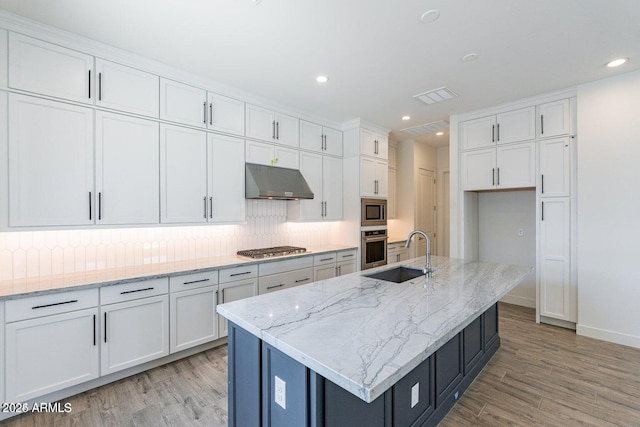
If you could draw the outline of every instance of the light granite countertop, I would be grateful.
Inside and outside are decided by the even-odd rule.
[[[271,262],[329,252],[358,249],[356,247],[337,245],[326,245],[322,246],[306,248],[308,252],[271,258],[255,259],[233,255],[204,258],[199,258],[177,261],[163,261],[119,268],[93,270],[52,275],[46,275],[21,279],[6,280],[0,281],[0,300],[11,299],[75,289],[86,289],[95,287],[119,284],[128,282],[153,279],[170,276],[194,273],[211,270]]]
[[[533,271],[533,267],[468,261],[434,256],[431,261],[436,271],[428,281],[421,277],[399,284],[368,278],[363,275],[403,265],[421,268],[425,265],[423,257],[229,303],[218,306],[217,311],[232,322],[348,391],[367,402],[372,402],[522,281],[525,276]]]

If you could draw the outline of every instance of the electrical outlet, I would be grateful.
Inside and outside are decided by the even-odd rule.
[[[524,235],[524,230],[523,228],[519,228],[518,231],[518,233],[517,233],[519,237],[523,237]]]
[[[277,376],[275,376],[275,403],[282,407],[282,408],[286,410],[286,382],[281,379]]]
[[[411,389],[411,408],[415,407],[418,404],[419,400],[419,383],[416,383]]]

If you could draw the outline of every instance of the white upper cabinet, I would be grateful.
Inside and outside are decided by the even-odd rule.
[[[461,178],[463,189],[467,191],[494,189],[519,188],[535,187],[535,142],[504,145],[493,148],[467,151],[461,154],[462,164]]]
[[[338,156],[342,156],[342,132],[313,123],[302,120],[300,120],[300,148],[306,150]]]
[[[9,33],[9,87],[11,88],[74,101],[84,103],[92,104],[96,95],[92,87],[93,56],[25,36],[20,34]]]
[[[342,159],[328,156],[323,156],[323,188],[324,210],[324,220],[334,221],[343,219],[343,192]]]
[[[361,154],[363,155],[375,157],[381,159],[388,159],[388,137],[370,130],[362,128],[360,131]]]
[[[157,122],[110,113],[98,111],[96,115],[96,171],[97,211],[97,224],[155,224],[159,222],[159,126]]]
[[[208,213],[209,221],[220,222],[235,222],[244,221],[245,217],[245,171],[244,160],[245,140],[227,136],[209,134],[208,141],[209,159],[208,163],[209,167],[208,193],[209,197]]]
[[[342,209],[342,159],[330,156],[324,156],[318,153],[300,151],[300,171],[314,194],[314,198],[310,200],[288,201],[288,220],[316,221],[326,220],[330,221],[341,220],[343,216]]]
[[[461,128],[462,147],[464,150],[494,146],[496,144],[503,144],[515,142],[526,141],[535,139],[535,107],[529,107],[480,118],[463,122]]]
[[[542,197],[551,197],[570,196],[571,156],[571,139],[568,137],[556,139],[543,140],[539,142],[540,168],[540,193]]]
[[[193,129],[176,126],[162,124],[160,130],[160,159],[161,223],[201,223],[206,222],[207,218],[206,212],[208,208],[207,191],[207,136],[205,132]]]
[[[387,162],[366,157],[360,157],[360,195],[363,197],[386,198],[388,195],[388,166]]]
[[[245,159],[247,163],[251,163],[288,168],[297,169],[299,168],[299,152],[295,149],[279,146],[272,144],[254,141],[246,141],[246,148]]]
[[[9,94],[9,174],[9,226],[56,226],[93,224],[96,215],[93,206],[94,194],[93,109],[16,94]]]
[[[495,186],[496,153],[495,148],[487,148],[489,149],[475,150],[461,153],[462,168],[461,171],[461,181],[463,189],[468,191],[490,189]]]
[[[273,111],[265,108],[247,104],[246,107],[246,137],[294,147],[299,147],[299,121],[297,118]]]
[[[322,194],[323,186],[323,156],[319,154],[300,151],[300,171],[305,179],[314,195],[314,198],[310,200],[301,200],[299,203],[299,219],[306,220],[321,220],[324,215],[324,202]],[[295,206],[297,202],[291,202],[288,206]],[[295,217],[293,214],[289,217]]]
[[[160,119],[184,124],[201,128],[205,128],[207,123],[207,94],[205,90],[189,85],[160,77]]]
[[[561,100],[538,105],[539,127],[539,137],[543,138],[567,135],[571,132],[571,125],[570,102],[568,98]]]
[[[245,131],[245,103],[241,101],[211,92],[208,92],[207,126],[210,130],[243,136]]]
[[[96,57],[97,88],[96,93],[96,105],[103,107],[157,118],[159,113],[159,80],[158,76],[105,60]]]

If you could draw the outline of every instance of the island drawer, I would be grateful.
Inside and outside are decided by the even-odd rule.
[[[216,270],[204,272],[175,276],[169,277],[169,287],[171,292],[186,290],[218,284],[218,271]]]
[[[98,296],[98,288],[94,289],[80,290],[60,292],[44,295],[24,298],[6,301],[5,310],[6,322],[11,322],[80,310],[98,306],[99,301]]]
[[[115,303],[154,296],[168,293],[168,278],[154,279],[139,281],[118,285],[100,287],[100,299],[102,305]]]
[[[248,265],[230,268],[227,268],[219,270],[219,283],[225,283],[239,280],[243,280],[258,277],[258,264],[251,264],[253,265]]]

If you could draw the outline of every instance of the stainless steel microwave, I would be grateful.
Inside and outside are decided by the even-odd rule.
[[[387,200],[383,199],[367,199],[363,198],[361,201],[361,226],[383,226],[387,225]]]

